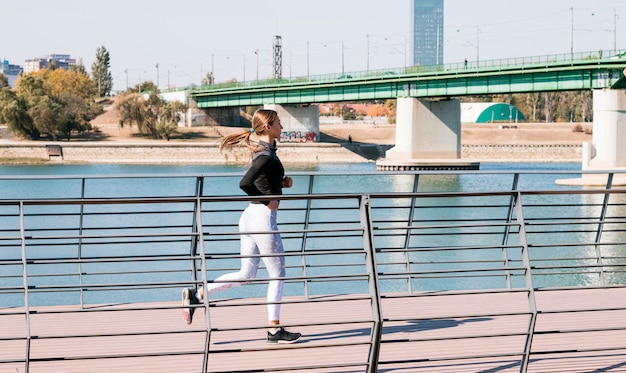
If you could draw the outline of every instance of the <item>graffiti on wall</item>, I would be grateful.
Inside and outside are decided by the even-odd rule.
[[[285,143],[289,142],[293,143],[314,142],[318,142],[319,140],[317,134],[313,132],[297,131],[287,131],[281,133],[280,142],[285,142]]]

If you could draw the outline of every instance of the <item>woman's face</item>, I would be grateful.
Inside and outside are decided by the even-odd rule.
[[[268,125],[268,135],[273,139],[279,139],[283,128],[281,124],[280,118],[277,115],[273,122]]]

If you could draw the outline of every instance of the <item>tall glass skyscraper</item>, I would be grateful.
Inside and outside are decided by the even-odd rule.
[[[411,0],[411,28],[413,32],[411,41],[413,60],[413,64],[425,66],[443,64],[443,0]]]

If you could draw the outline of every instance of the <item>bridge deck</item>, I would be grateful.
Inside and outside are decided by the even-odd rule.
[[[181,320],[177,303],[160,303],[78,307],[47,307],[34,309],[30,315],[30,373],[47,372],[201,372],[206,334],[203,309],[198,309],[193,325],[188,326]],[[528,294],[524,292],[495,292],[458,294],[432,293],[412,297],[394,296],[384,297],[382,302],[384,323],[378,372],[518,372],[530,316],[528,309]],[[344,296],[313,297],[307,302],[292,298],[284,306],[284,323],[304,334],[301,342],[293,345],[269,345],[265,343],[263,326],[266,313],[262,301],[251,303],[251,299],[216,301],[210,309],[212,328],[208,372],[261,371],[365,372],[372,326],[370,299]],[[618,371],[626,367],[625,288],[581,289],[536,291],[538,315],[528,372],[565,372]],[[27,347],[27,325],[23,309],[0,308],[0,372],[24,372]]]

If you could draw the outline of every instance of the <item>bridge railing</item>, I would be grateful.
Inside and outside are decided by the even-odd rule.
[[[448,172],[293,175],[301,186],[294,193],[282,196],[279,224],[286,250],[286,307],[304,310],[328,308],[335,310],[321,318],[303,316],[287,325],[310,331],[320,327],[340,331],[349,326],[362,331],[356,339],[320,339],[305,348],[322,352],[341,348],[352,352],[321,361],[303,358],[287,366],[273,365],[265,371],[316,369],[358,369],[372,372],[399,364],[416,363],[413,351],[398,352],[405,343],[440,343],[447,340],[470,345],[487,338],[515,337],[517,342],[507,350],[468,353],[466,348],[439,356],[431,350],[432,360],[451,361],[459,359],[512,358],[524,372],[530,362],[535,323],[541,310],[534,298],[539,291],[621,287],[625,283],[626,215],[626,190],[611,188],[612,173],[608,174],[606,188],[556,187],[553,179],[572,176],[568,173],[529,172]],[[46,353],[31,347],[51,340],[59,346],[70,340],[97,340],[106,336],[124,342],[126,338],[141,336],[157,340],[193,333],[182,328],[98,330],[96,324],[78,332],[35,330],[37,317],[100,314],[106,319],[112,313],[160,312],[181,308],[176,302],[182,287],[205,286],[221,274],[240,268],[238,216],[252,198],[232,195],[231,183],[241,175],[203,175],[3,178],[0,183],[31,187],[14,193],[31,196],[0,200],[0,297],[2,325],[6,325],[0,342],[12,355],[0,355],[0,366],[29,366],[63,361],[83,363],[145,356],[192,359],[210,371],[235,371],[225,363],[235,354],[239,369],[244,371],[246,356],[258,353],[260,347],[243,343],[237,348],[223,348],[224,339],[245,330],[266,328],[257,318],[224,321],[225,316],[268,303],[257,297],[264,292],[269,278],[261,274],[249,284],[196,307],[196,319],[204,319],[206,327],[192,331],[206,341],[190,349],[176,350],[173,345],[140,352],[100,349],[87,356],[79,350],[56,350]],[[434,320],[475,320],[504,317],[504,311],[447,308],[434,314],[424,305],[476,295],[495,296],[511,294],[519,308],[506,310],[506,317],[527,317],[524,329],[513,331],[483,331],[468,335],[420,336],[399,340],[385,333]],[[587,313],[625,310],[613,305],[600,305],[584,308]],[[337,182],[347,182],[355,187],[345,193],[327,192]],[[572,306],[558,311],[564,314],[583,310]],[[611,348],[626,348],[620,339]],[[559,345],[549,352],[562,353]],[[18,315],[25,321],[12,324]],[[596,326],[578,332],[602,329]],[[138,326],[143,319],[133,318]]]
[[[626,60],[626,50],[600,50],[596,51],[519,57],[488,60],[461,62],[429,66],[414,66],[367,70],[338,73],[291,77],[286,77],[238,82],[218,83],[206,86],[197,86],[163,90],[165,92],[184,90],[199,91],[216,91],[236,88],[282,86],[317,83],[372,79],[391,79],[395,77],[411,75],[426,75],[443,73],[448,74],[455,71],[478,70],[483,69],[543,66],[566,63],[577,64],[605,60]]]

